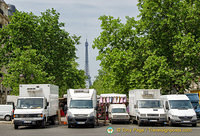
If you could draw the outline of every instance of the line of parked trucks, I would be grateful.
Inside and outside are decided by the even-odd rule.
[[[158,123],[163,125],[168,122],[169,125],[171,126],[175,124],[190,124],[195,127],[197,124],[197,116],[199,119],[200,115],[199,99],[198,94],[186,94],[160,95],[160,89],[137,89],[129,91],[129,98],[126,102],[126,97],[118,96],[119,104],[117,102],[111,103],[111,99],[110,95],[108,95],[107,99],[110,103],[106,105],[109,106],[105,109],[108,113],[108,119],[112,123],[120,121],[129,123],[130,121],[136,123],[140,126],[147,123]],[[14,127],[16,130],[20,126],[30,126],[34,125],[38,126],[45,127],[47,123],[54,124],[57,118],[58,114],[59,106],[58,107],[59,88],[58,86],[49,84],[23,84],[19,86],[19,95],[13,117],[14,119]],[[97,93],[95,89],[69,89],[67,92],[67,119],[68,127],[74,127],[78,125],[85,125],[95,127],[98,119],[98,111],[99,101],[97,98]]]

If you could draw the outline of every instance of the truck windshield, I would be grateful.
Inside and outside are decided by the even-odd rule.
[[[162,108],[163,107],[160,100],[139,100],[138,103],[138,107],[141,108]]]
[[[20,109],[38,109],[43,108],[43,99],[41,98],[27,98],[23,99],[18,99],[17,103],[17,107],[15,108]]]
[[[112,113],[126,113],[126,109],[122,108],[113,108],[112,111]]]
[[[192,106],[190,101],[188,100],[169,100],[170,108],[173,109],[192,109]]]
[[[92,100],[71,100],[70,103],[70,108],[93,108],[93,105]]]

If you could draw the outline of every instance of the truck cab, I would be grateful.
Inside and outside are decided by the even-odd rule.
[[[130,121],[130,117],[126,109],[126,105],[124,104],[110,104],[108,112],[109,116],[110,123],[119,122],[124,122],[129,123]]]
[[[164,124],[164,123],[166,120],[166,116],[163,105],[162,101],[159,99],[141,99],[137,101],[135,107],[137,109],[136,112],[136,119],[138,123],[139,127],[141,124],[148,123],[159,123]]]
[[[160,98],[160,89],[137,89],[129,91],[129,113],[131,117],[131,120],[133,120],[133,122],[137,122],[140,127],[142,124],[151,123],[158,123],[164,125],[164,124],[166,121],[166,114],[164,110],[163,103],[163,102]]]
[[[47,105],[48,105],[47,100],[45,97],[19,97],[18,99],[16,108],[14,114],[14,121],[15,127],[17,130],[18,126],[24,126],[37,125],[41,125],[41,126],[45,125],[46,119],[47,116],[48,118]]]
[[[14,127],[16,130],[20,126],[40,126],[44,128],[45,127],[47,122],[53,124],[55,123],[57,117],[58,105],[58,94],[59,90],[58,86],[50,84],[21,84],[19,87],[19,96],[17,100],[17,103],[16,108],[14,112]]]
[[[186,95],[182,94],[178,94],[180,95],[164,95],[160,97],[164,100],[164,102],[167,118],[167,120],[169,124],[169,126],[173,126],[175,124],[191,124],[194,128],[197,124],[197,119],[196,114],[189,99]]]
[[[81,125],[95,127],[96,121],[97,100],[96,95],[96,90],[92,89],[69,89],[68,92],[68,98],[67,100],[68,108],[67,112],[68,126],[70,128],[73,126]]]

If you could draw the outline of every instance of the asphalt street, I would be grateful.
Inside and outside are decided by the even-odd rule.
[[[164,126],[146,126],[138,127],[137,125],[133,124],[108,124],[104,126],[105,125],[99,124],[101,125],[94,128],[90,128],[79,126],[81,127],[75,128],[70,128],[69,129],[67,125],[61,125],[47,126],[46,128],[30,127],[20,127],[19,129],[15,130],[13,126],[13,124],[6,122],[8,123],[2,123],[2,121],[0,121],[0,136],[67,136],[65,135],[74,136],[125,136],[138,136],[170,136],[187,136],[192,135],[190,136],[195,136],[199,135],[200,131],[200,125],[199,123],[197,127],[185,126],[178,126],[174,127]]]

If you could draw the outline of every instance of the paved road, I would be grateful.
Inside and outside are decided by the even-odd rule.
[[[159,126],[150,126],[138,127],[137,125],[131,124],[113,124],[115,125],[110,124],[105,126],[102,125],[95,128],[86,128],[82,127],[76,128],[68,128],[67,125],[53,126],[48,126],[47,128],[41,129],[43,128],[25,127],[20,127],[20,129],[16,130],[13,128],[13,124],[6,124],[0,123],[0,136],[105,136],[125,136],[131,136],[135,135],[142,136],[140,135],[149,136],[167,136],[171,135],[176,136],[187,136],[192,135],[190,136],[195,136],[199,135],[200,131],[200,125],[199,123],[197,127],[183,126],[173,127],[163,126],[165,127]],[[114,131],[112,134],[108,134],[106,130],[107,130],[108,127],[112,127]]]

